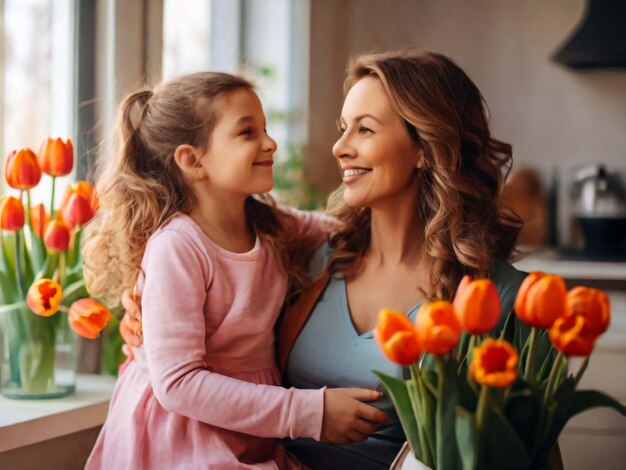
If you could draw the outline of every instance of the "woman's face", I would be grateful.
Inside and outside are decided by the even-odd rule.
[[[340,166],[345,187],[344,200],[351,207],[375,207],[380,204],[392,202],[411,192],[416,181],[416,173],[421,161],[418,145],[412,140],[401,116],[394,111],[379,79],[372,77],[364,77],[351,88],[345,99],[340,120],[341,137],[333,147],[333,153]]]

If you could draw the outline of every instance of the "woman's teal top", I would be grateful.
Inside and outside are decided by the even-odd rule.
[[[358,335],[351,320],[346,293],[346,282],[342,276],[335,276],[324,291],[294,345],[286,367],[286,378],[289,385],[299,388],[342,387],[360,387],[385,391],[381,382],[371,371],[376,370],[398,378],[404,378],[406,369],[387,360],[380,351],[373,337],[372,330]],[[405,438],[397,417],[389,400],[384,397],[373,405],[388,413],[392,419],[364,442],[345,446],[323,444],[310,439],[300,439],[284,442],[285,446],[304,463],[313,469],[357,469],[361,470],[376,469],[388,469]],[[496,263],[493,279],[501,298],[503,319],[513,306],[516,293],[526,274],[505,263]],[[329,247],[326,243],[315,254],[310,265],[310,274],[313,278],[322,271],[330,254]],[[413,322],[421,302],[405,313]]]

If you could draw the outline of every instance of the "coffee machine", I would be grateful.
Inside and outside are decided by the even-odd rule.
[[[559,243],[565,256],[584,259],[596,259],[605,261],[618,260],[622,261],[626,259],[626,189],[623,175],[626,171],[608,167],[602,164],[594,164],[569,169],[565,175],[565,184],[561,191],[562,202],[558,205],[559,212],[560,232]]]

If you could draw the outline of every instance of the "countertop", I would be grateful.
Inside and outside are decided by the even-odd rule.
[[[0,396],[0,452],[6,451],[92,428],[103,424],[106,417],[110,398],[114,389],[116,378],[111,376],[97,375],[79,375],[77,379],[76,392],[64,398],[43,400],[14,400]]]

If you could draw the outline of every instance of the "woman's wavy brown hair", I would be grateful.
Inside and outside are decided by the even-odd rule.
[[[379,79],[395,110],[404,120],[410,137],[423,149],[424,165],[418,170],[419,198],[416,202],[416,209],[424,231],[423,236],[432,292],[420,289],[429,298],[450,299],[464,274],[489,278],[496,260],[507,260],[512,253],[522,221],[499,203],[499,196],[512,162],[512,146],[492,137],[489,128],[486,104],[479,90],[462,69],[444,55],[429,52],[401,51],[397,52],[361,55],[350,64],[344,86],[344,95],[361,79],[369,75]],[[330,238],[332,253],[327,266],[330,273],[340,271],[349,276],[356,272],[370,242],[370,210],[366,208],[351,208],[342,200],[343,188],[339,188],[330,198],[329,209],[337,218],[338,223]]]
[[[223,73],[203,72],[184,76],[163,84],[152,90],[147,88],[128,95],[121,105],[117,131],[118,141],[112,155],[100,155],[96,185],[100,207],[95,217],[86,227],[82,250],[85,278],[90,294],[113,306],[119,302],[123,290],[135,286],[145,247],[152,234],[176,212],[189,213],[196,200],[174,159],[176,147],[186,144],[206,150],[211,132],[219,118],[212,106],[216,96],[241,88],[253,90],[251,82],[241,77]],[[278,209],[269,194],[247,198],[245,205],[246,218],[251,229],[260,237],[270,242],[291,280],[303,282],[302,256],[283,228],[289,215]]]

